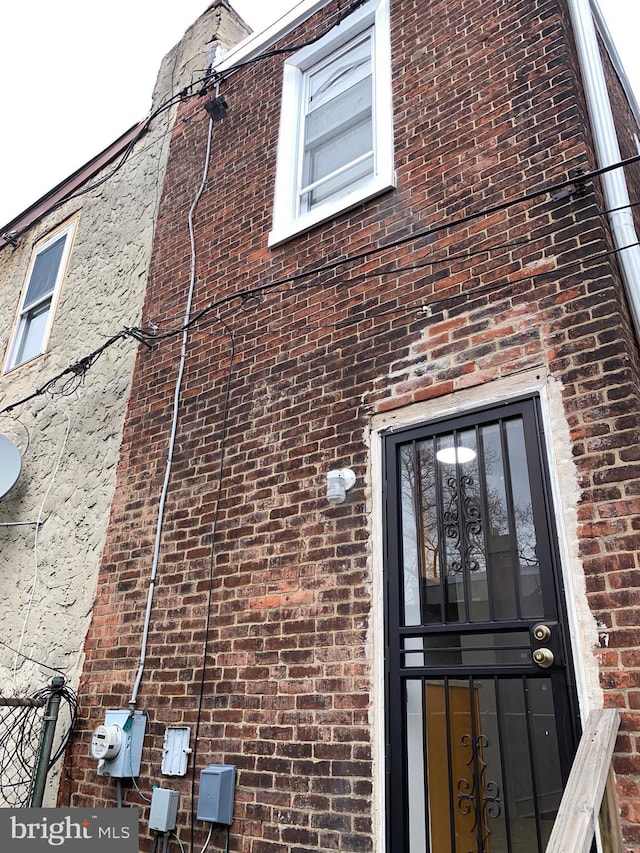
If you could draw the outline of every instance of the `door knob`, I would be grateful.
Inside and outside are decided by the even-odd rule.
[[[533,629],[533,635],[536,640],[540,642],[547,642],[551,637],[551,630],[548,625],[542,624],[537,624]]]
[[[554,662],[554,654],[549,648],[541,648],[535,650],[533,654],[533,659],[536,664],[542,668],[548,668],[552,666]]]

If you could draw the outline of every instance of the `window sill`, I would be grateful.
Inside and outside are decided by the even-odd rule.
[[[46,354],[46,350],[16,364],[8,365],[4,366],[0,374],[0,378],[12,374],[20,369],[37,362],[43,359]]]
[[[315,209],[297,218],[280,223],[276,221],[273,228],[268,237],[268,247],[274,248],[303,233],[357,206],[370,199],[395,188],[396,184],[395,173],[391,176],[386,175],[378,178],[357,189],[353,192],[327,203],[319,206]]]

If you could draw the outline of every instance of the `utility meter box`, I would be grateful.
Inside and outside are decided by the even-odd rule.
[[[196,819],[218,824],[231,825],[233,821],[233,808],[236,767],[232,765],[210,765],[201,771],[199,793]]]
[[[191,752],[189,745],[190,735],[190,731],[189,727],[183,726],[170,726],[165,729],[162,764],[161,770],[164,775],[183,776],[187,774],[188,758]]]
[[[146,715],[140,711],[136,711],[132,714],[128,709],[121,710],[107,710],[105,717],[105,723],[94,730],[91,742],[92,756],[98,760],[98,775],[119,778],[131,778],[139,775],[144,736],[146,725]]]
[[[177,814],[179,795],[177,791],[157,787],[152,790],[152,795],[149,818],[149,829],[165,833],[175,829]]]

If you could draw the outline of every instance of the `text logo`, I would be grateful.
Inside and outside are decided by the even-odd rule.
[[[65,853],[87,853],[87,842],[91,843],[91,853],[138,853],[138,808],[82,809],[53,809],[0,809],[0,849],[18,853],[41,853],[45,851],[59,850]]]

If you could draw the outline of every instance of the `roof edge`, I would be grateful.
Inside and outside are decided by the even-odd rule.
[[[640,105],[628,77],[614,41],[603,14],[597,0],[590,0],[590,4],[596,29],[610,58],[613,67],[619,79],[627,99],[637,125],[640,129]]]
[[[134,125],[103,150],[23,211],[16,217],[0,228],[0,251],[8,245],[15,245],[16,239],[37,222],[62,204],[78,189],[141,137],[148,128],[151,119],[148,117]]]

